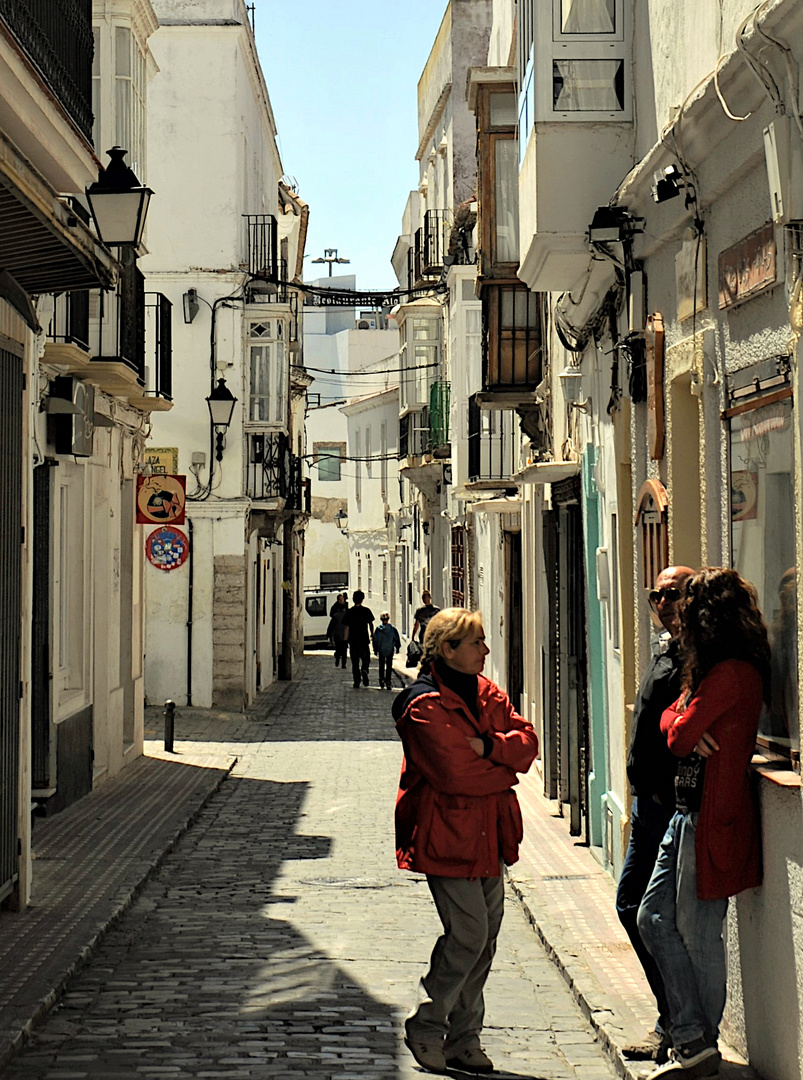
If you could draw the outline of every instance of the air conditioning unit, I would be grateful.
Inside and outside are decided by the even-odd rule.
[[[94,387],[70,376],[60,376],[53,380],[50,387],[50,396],[70,402],[72,407],[69,412],[61,413],[57,412],[53,415],[55,451],[60,454],[89,457],[93,454],[94,418],[94,403],[95,391]]]

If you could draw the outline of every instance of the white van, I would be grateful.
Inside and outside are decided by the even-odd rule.
[[[344,589],[305,589],[304,596],[304,637],[305,643],[322,643],[327,641],[327,631],[330,619],[329,611],[336,602],[338,594]]]

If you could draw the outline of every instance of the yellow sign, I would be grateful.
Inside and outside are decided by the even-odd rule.
[[[178,474],[178,447],[145,448],[142,470],[147,472],[146,467],[150,466],[152,475]]]

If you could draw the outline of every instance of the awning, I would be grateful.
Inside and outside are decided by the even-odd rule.
[[[117,281],[117,264],[107,249],[100,244],[70,206],[18,152],[8,140],[0,136],[0,269],[7,270],[30,295],[61,292],[76,289],[109,288]]]

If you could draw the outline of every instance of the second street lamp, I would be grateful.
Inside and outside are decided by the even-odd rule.
[[[237,400],[226,385],[225,379],[221,378],[206,399],[212,425],[216,435],[216,460],[221,463],[225,444],[225,435],[231,421],[235,404]]]

